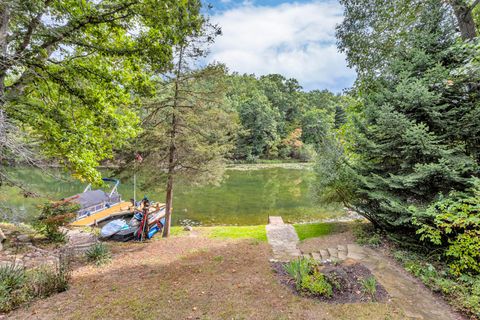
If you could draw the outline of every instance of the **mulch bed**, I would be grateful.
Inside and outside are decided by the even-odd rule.
[[[279,278],[280,282],[290,288],[296,294],[309,297],[329,303],[349,303],[370,302],[374,301],[379,302],[387,301],[389,298],[388,293],[382,285],[377,280],[376,291],[374,298],[363,292],[363,287],[360,280],[374,276],[367,267],[351,259],[349,259],[339,264],[326,263],[319,266],[320,272],[329,278],[333,276],[340,285],[340,288],[333,286],[333,295],[328,297],[317,295],[306,295],[297,291],[294,279],[287,273],[284,267],[285,263],[277,262],[271,264],[273,268]]]

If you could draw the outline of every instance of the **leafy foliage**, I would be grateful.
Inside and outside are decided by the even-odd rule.
[[[366,278],[364,278],[359,280],[362,286],[362,290],[365,295],[369,296],[372,300],[373,301],[375,301],[375,297],[377,290],[376,285],[377,287],[377,282],[375,277],[374,276],[370,276]]]
[[[234,74],[229,76],[229,87],[227,95],[232,105],[239,114],[241,129],[238,133],[237,142],[233,158],[255,162],[260,158],[271,159],[279,158],[284,159],[290,158],[305,161],[313,160],[318,150],[317,145],[335,125],[335,119],[341,122],[344,114],[344,102],[342,97],[333,95],[332,92],[315,90],[310,92],[303,92],[296,79],[289,79],[277,74],[273,74],[257,78],[252,75],[242,75]]]
[[[9,311],[13,309],[17,306],[25,302],[28,298],[28,294],[25,292],[24,288],[26,285],[28,280],[25,273],[24,269],[14,265],[2,265],[0,268],[0,310],[3,312]]]
[[[31,140],[35,140],[45,155],[58,159],[63,165],[71,169],[78,178],[99,181],[100,175],[96,168],[101,160],[112,157],[114,150],[121,147],[138,132],[138,120],[133,108],[136,102],[136,97],[152,93],[151,75],[153,71],[164,71],[170,64],[172,57],[172,46],[180,42],[185,30],[197,30],[204,20],[199,12],[201,4],[197,0],[177,1],[170,0],[161,2],[154,0],[128,1],[119,0],[105,1],[20,0],[4,0],[0,6],[1,27],[0,32],[0,110],[5,110],[9,119],[26,132]]]
[[[345,202],[378,226],[396,233],[414,237],[417,228],[412,220],[415,211],[423,210],[434,201],[439,193],[448,194],[452,189],[463,191],[467,189],[470,177],[478,175],[479,164],[477,132],[480,118],[472,116],[479,112],[475,88],[476,75],[472,60],[474,50],[471,45],[458,44],[449,23],[445,23],[446,8],[435,3],[426,2],[419,7],[409,33],[401,36],[404,44],[391,49],[388,55],[384,55],[381,67],[374,75],[361,76],[355,91],[359,96],[358,103],[352,103],[348,122],[342,126],[335,153],[321,163],[329,163],[336,173],[332,174],[320,168],[321,178],[326,177],[321,188],[322,193],[333,191]],[[363,23],[377,23],[369,16]],[[381,6],[374,10],[387,10]],[[466,68],[471,77],[466,77]],[[352,45],[350,50],[358,50]]]
[[[304,258],[300,258],[291,261],[285,264],[284,268],[295,281],[296,287],[299,292],[306,295],[318,295],[327,297],[331,297],[333,293],[333,288],[325,276],[318,271],[317,264],[314,260]]]
[[[414,223],[420,228],[416,232],[421,235],[421,240],[425,240],[439,246],[447,246],[445,253],[452,261],[450,265],[453,273],[458,274],[469,272],[480,273],[480,179],[473,179],[474,186],[469,194],[454,192],[449,196],[434,203],[428,207],[425,211],[418,214],[414,219]]]
[[[76,212],[79,207],[77,204],[68,202],[61,202],[59,203],[47,203],[43,205],[42,210],[40,215],[34,223],[34,228],[45,236],[50,240],[54,242],[65,242],[65,233],[60,230],[60,227],[67,225],[76,216]]]
[[[373,247],[377,247],[382,243],[381,235],[378,230],[377,230],[370,224],[366,224],[362,222],[356,222],[352,230],[355,237],[356,242],[361,245],[364,245]]]

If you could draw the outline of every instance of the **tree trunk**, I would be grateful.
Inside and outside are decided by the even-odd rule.
[[[474,39],[477,35],[476,26],[475,22],[473,18],[472,11],[476,3],[472,7],[466,4],[465,0],[451,0],[451,4],[455,15],[457,20],[461,35],[464,40],[469,40]]]
[[[173,174],[169,174],[167,183],[166,198],[165,220],[165,223],[163,231],[163,237],[169,237],[170,233],[171,219],[172,206],[173,200]]]
[[[171,217],[173,198],[174,179],[175,167],[176,147],[175,142],[176,136],[177,118],[176,120],[175,110],[173,110],[171,125],[170,141],[169,150],[168,168],[167,177],[166,198],[165,219],[165,223],[163,231],[163,237],[167,237],[170,235]],[[178,84],[176,81],[175,88],[175,94],[174,107],[178,98]]]
[[[170,233],[171,219],[171,215],[173,199],[174,177],[175,172],[176,146],[177,121],[176,112],[178,105],[180,95],[179,94],[179,83],[182,69],[183,59],[183,54],[184,52],[183,47],[180,47],[179,54],[179,58],[176,69],[175,74],[175,81],[173,107],[171,124],[170,139],[169,152],[168,169],[167,178],[166,199],[165,224],[163,232],[163,237],[168,237]]]
[[[7,39],[8,33],[9,13],[9,9],[5,3],[4,7],[0,7],[0,109],[4,102],[5,86],[5,79],[7,70],[2,66],[5,66],[7,61],[6,62],[7,56]]]

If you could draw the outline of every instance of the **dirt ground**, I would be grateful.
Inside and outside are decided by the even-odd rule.
[[[161,239],[147,243],[111,244],[115,256],[109,265],[102,267],[83,266],[74,271],[72,286],[68,291],[34,303],[7,315],[8,319],[263,319],[407,319],[401,310],[392,303],[329,304],[312,299],[297,296],[277,279],[269,261],[271,253],[267,243],[250,240],[231,240],[209,239],[197,233],[185,236]]]

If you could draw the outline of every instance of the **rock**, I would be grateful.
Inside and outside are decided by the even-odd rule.
[[[25,242],[30,242],[30,238],[29,236],[24,234],[21,234],[17,236],[17,240],[20,242],[27,243]]]
[[[194,229],[190,226],[185,226],[184,229],[184,231],[191,231]]]

